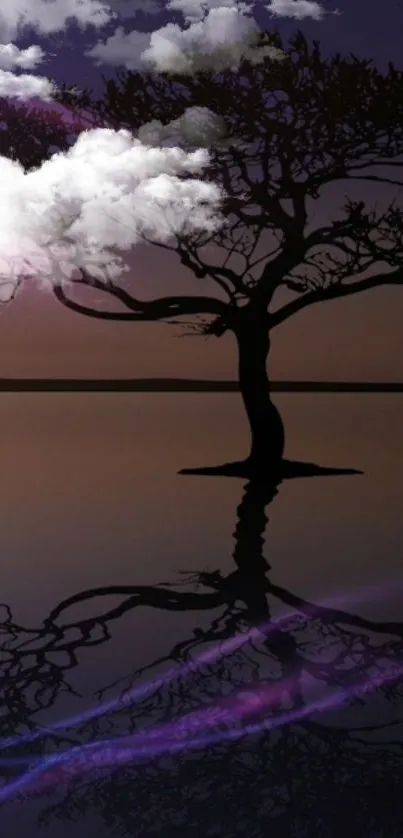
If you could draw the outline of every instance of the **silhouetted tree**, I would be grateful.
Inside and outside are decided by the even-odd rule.
[[[277,706],[263,711],[267,719],[282,710],[303,709],[312,683],[320,690],[348,689],[400,662],[403,651],[403,625],[400,621],[378,622],[330,605],[312,603],[271,581],[265,547],[268,506],[278,494],[278,482],[248,481],[237,511],[233,554],[235,569],[225,576],[218,570],[198,572],[184,578],[185,591],[178,584],[113,586],[85,591],[68,598],[53,609],[29,646],[25,644],[27,658],[31,651],[31,677],[38,681],[46,655],[54,662],[58,651],[69,650],[59,682],[59,691],[67,686],[66,672],[80,661],[80,648],[110,639],[112,622],[139,606],[191,612],[215,610],[214,618],[206,629],[195,627],[191,635],[158,660],[99,690],[100,700],[121,694],[127,700],[115,711],[79,726],[67,736],[90,743],[103,737],[132,735],[154,723],[165,723],[212,704],[221,696],[232,697],[249,686],[253,690],[293,678],[294,689],[284,687]],[[238,835],[261,836],[272,830],[279,837],[311,838],[313,834],[336,838],[342,830],[348,835],[399,838],[403,825],[400,801],[403,776],[403,744],[398,730],[402,722],[401,682],[378,687],[376,718],[354,719],[353,709],[371,710],[371,694],[357,690],[344,708],[332,716],[306,716],[298,722],[256,736],[152,761],[99,770],[88,755],[74,771],[59,774],[57,785],[50,776],[25,789],[22,797],[35,792],[58,796],[42,813],[41,824],[53,817],[64,820],[81,819],[96,809],[109,829],[123,835],[189,836],[218,835],[227,838]],[[261,635],[228,654],[193,670],[188,676],[158,684],[168,662],[179,664],[193,662],[196,654],[256,624],[261,627]],[[146,678],[158,680],[153,690],[138,703],[129,705],[127,692]],[[274,632],[271,618],[274,602],[281,602],[294,612]],[[121,594],[122,603],[103,610],[96,608],[97,601]],[[78,604],[91,603],[91,611],[79,620],[69,613]]]
[[[403,74],[390,63],[386,74],[377,70],[371,61],[337,54],[325,60],[316,41],[310,46],[299,31],[290,41],[285,61],[266,60],[256,66],[244,61],[238,73],[230,71],[186,77],[161,75],[154,79],[136,72],[120,71],[116,80],[107,81],[104,98],[91,105],[88,91],[76,99],[77,105],[93,111],[94,123],[138,130],[147,120],[158,119],[165,124],[181,115],[189,104],[208,107],[224,118],[229,136],[243,143],[214,149],[207,176],[224,187],[228,195],[228,226],[216,233],[177,237],[172,245],[151,242],[177,253],[181,262],[194,273],[198,286],[206,276],[216,283],[218,296],[169,296],[144,302],[116,283],[97,281],[83,272],[78,284],[95,288],[124,306],[126,311],[105,311],[79,301],[69,288],[55,287],[56,298],[73,311],[106,320],[182,322],[191,316],[197,333],[219,337],[228,331],[234,335],[238,349],[238,372],[240,388],[250,426],[252,443],[243,473],[251,475],[263,469],[281,469],[285,440],[282,420],[271,398],[266,364],[274,329],[308,306],[383,286],[403,283],[403,213],[394,199],[383,211],[365,205],[364,200],[346,199],[334,221],[318,226],[324,187],[336,183],[401,185],[395,174],[402,165],[403,141]],[[216,262],[207,261],[204,246],[216,246]],[[261,34],[277,47],[284,48],[280,36]],[[264,234],[268,234],[264,255],[256,257],[257,248],[263,246]],[[58,98],[71,108],[71,96],[60,93]],[[238,265],[230,268],[231,257],[237,257]]]
[[[29,104],[22,104],[18,105],[14,102],[10,103],[7,99],[0,98],[0,155],[19,162],[28,170],[35,168],[48,158],[53,151],[66,150],[73,141],[79,130],[79,122],[76,118],[72,124],[68,124],[62,114],[55,111],[44,112],[42,107],[34,107]]]

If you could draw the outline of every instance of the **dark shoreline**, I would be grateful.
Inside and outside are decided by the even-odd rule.
[[[230,381],[193,380],[164,378],[142,379],[0,379],[0,392],[115,392],[160,393],[164,392],[179,393],[216,392],[227,393],[240,391],[236,381]],[[273,381],[271,387],[273,392],[305,393],[403,393],[403,382],[373,382]]]

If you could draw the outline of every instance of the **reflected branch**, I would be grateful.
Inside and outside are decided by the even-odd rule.
[[[169,582],[161,586],[112,586],[85,591],[67,599],[54,608],[43,624],[49,634],[46,648],[67,646],[67,634],[75,628],[75,658],[101,625],[103,642],[111,638],[110,623],[140,605],[177,611],[218,610],[206,628],[195,627],[166,654],[97,691],[100,702],[117,693],[124,701],[113,712],[81,725],[80,734],[86,742],[112,735],[127,736],[155,724],[174,722],[185,713],[196,711],[246,690],[255,694],[278,685],[276,706],[258,712],[253,719],[266,721],[284,711],[304,709],[312,696],[327,690],[344,690],[403,660],[403,622],[376,622],[338,608],[313,603],[271,581],[266,546],[269,507],[278,494],[281,481],[247,481],[237,510],[233,550],[234,570],[225,576],[220,569],[199,572],[184,579],[185,586],[202,588],[202,592],[172,590]],[[288,726],[235,741],[206,747],[203,751],[163,757],[143,765],[123,765],[102,775],[94,770],[66,783],[62,801],[48,805],[41,817],[41,825],[55,817],[62,820],[80,818],[95,805],[107,826],[133,834],[171,836],[192,834],[192,824],[197,824],[198,834],[232,836],[243,822],[243,832],[261,837],[271,828],[278,836],[323,834],[336,788],[339,802],[334,822],[337,832],[348,825],[357,835],[368,834],[366,811],[392,837],[403,827],[403,816],[391,816],[400,800],[403,775],[403,740],[399,741],[399,726],[403,726],[403,696],[400,682],[376,688],[376,718],[370,693],[355,694],[337,713],[306,717]],[[188,675],[163,682],[160,677],[169,662],[181,665],[196,662],[196,654],[254,626],[260,628],[260,635],[230,653],[225,651],[191,670]],[[78,603],[95,604],[107,595],[125,597],[121,606],[88,618],[55,623]],[[157,680],[155,688],[137,704],[129,704],[129,692],[146,677]],[[271,616],[275,601],[293,610],[277,625]],[[382,805],[373,800],[373,784],[382,789]],[[353,807],[352,788],[362,803]],[[257,812],[252,830],[249,812]],[[224,800],[225,817],[220,820]]]

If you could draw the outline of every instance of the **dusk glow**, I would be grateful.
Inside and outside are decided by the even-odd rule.
[[[402,415],[403,399],[403,75],[401,43],[403,4],[337,0],[0,0],[0,526],[0,838],[262,838],[403,838],[403,733]]]

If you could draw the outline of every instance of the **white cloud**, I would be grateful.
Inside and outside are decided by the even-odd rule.
[[[124,66],[130,70],[144,70],[169,73],[182,73],[192,75],[201,71],[219,71],[225,68],[237,71],[243,58],[257,64],[267,56],[275,60],[284,58],[284,53],[269,46],[261,46],[257,44],[259,29],[252,15],[254,3],[232,0],[167,0],[167,11],[180,12],[184,17],[186,28],[170,23],[153,32],[132,31],[127,34],[121,26],[105,42],[100,41],[86,53],[99,64],[108,64]],[[307,18],[319,21],[326,14],[323,6],[315,0],[270,0],[264,7],[274,17],[288,17],[300,20]]]
[[[51,0],[2,0],[0,8],[0,42],[8,42],[14,40],[21,34],[21,30],[28,26],[33,28],[44,35],[57,32],[65,28],[67,22],[74,19],[80,26],[85,27],[91,25],[97,27],[101,27],[107,23],[113,18],[113,14],[107,2],[100,0]]]
[[[52,101],[56,88],[52,82],[46,78],[29,74],[24,74],[18,76],[9,71],[0,70],[0,96],[5,97],[16,98],[23,101],[38,97],[44,101]]]
[[[127,19],[136,17],[139,12],[150,16],[155,15],[164,11],[164,4],[163,0],[108,0],[108,4],[120,19]]]
[[[124,65],[129,69],[152,70],[156,72],[179,72],[191,75],[200,71],[219,70],[229,68],[236,71],[242,59],[247,59],[254,63],[260,63],[266,55],[274,60],[285,58],[284,53],[270,45],[258,46],[257,41],[260,31],[255,21],[244,10],[245,4],[241,4],[242,8],[237,8],[231,5],[223,4],[218,8],[209,8],[203,20],[196,20],[185,29],[181,29],[179,25],[171,23],[151,33],[141,33],[133,31],[126,34],[121,27],[103,43],[99,43],[86,54],[96,59],[98,64],[103,63]],[[176,0],[176,5],[186,6],[187,13],[191,14],[191,6],[188,0]]]
[[[204,146],[188,152],[178,146],[182,144],[206,146],[209,142],[226,140],[225,125],[207,108],[189,108],[181,118],[165,125],[149,123],[139,130],[142,140],[123,130],[99,129],[83,132],[69,151],[57,153],[35,170],[26,172],[19,162],[0,156],[0,301],[10,299],[24,279],[31,278],[46,284],[70,278],[76,267],[102,278],[117,276],[128,269],[118,252],[130,250],[142,237],[142,233],[161,242],[178,232],[212,231],[226,223],[220,209],[225,193],[221,187],[203,180],[201,174],[209,162],[209,154]],[[16,36],[23,26],[30,24],[44,33],[56,31],[77,11],[80,24],[102,24],[111,17],[99,0],[69,0],[52,4],[36,0],[28,8],[18,0],[15,6],[8,3],[1,9],[0,28],[3,38]],[[23,51],[10,42],[0,46],[0,93],[25,99],[37,94],[50,99],[53,87],[49,80],[28,74],[14,75],[12,69],[31,69],[44,59],[44,52],[35,45]],[[120,49],[124,36],[128,52],[149,47],[151,39],[137,32],[125,37],[122,29],[110,41]],[[175,136],[178,145],[171,147]]]
[[[151,239],[162,242],[179,233],[184,234],[196,231],[212,232],[227,223],[221,212],[225,191],[216,184],[203,180],[203,172],[210,162],[208,146],[230,144],[223,119],[207,108],[189,107],[181,117],[166,124],[153,120],[140,127],[137,139],[127,130],[97,129],[83,132],[69,151],[55,154],[36,169],[26,172],[19,162],[0,156],[0,301],[11,299],[23,280],[30,278],[45,286],[69,277],[79,267],[102,279],[117,277],[129,268],[118,252],[131,250],[144,233]],[[243,57],[258,64],[267,56],[274,60],[285,60],[285,53],[272,47],[258,45],[259,29],[251,14],[251,4],[229,0],[168,0],[168,10],[183,13],[186,28],[170,23],[153,32],[125,32],[121,26],[103,43],[98,43],[88,53],[99,63],[109,63],[158,72],[183,72],[193,74],[201,70],[237,69]],[[44,53],[37,45],[21,51],[11,42],[29,25],[43,35],[61,31],[73,17],[80,26],[101,27],[113,19],[124,0],[111,0],[111,8],[100,0],[1,0],[0,25],[0,95],[27,99],[33,96],[50,99],[55,89],[49,79],[24,73],[15,76],[13,70],[33,69],[44,59]],[[271,0],[270,11],[274,16],[315,17],[320,4],[307,0]],[[127,0],[127,9],[140,8],[142,0]]]
[[[212,9],[223,8],[234,8],[242,12],[247,13],[251,13],[251,5],[256,5],[256,3],[248,3],[241,0],[168,0],[167,5],[167,10],[181,12],[188,23],[200,20]]]
[[[18,76],[11,72],[14,68],[26,70],[35,68],[37,64],[43,60],[44,54],[40,46],[31,46],[25,50],[21,50],[13,44],[0,44],[0,96],[17,98],[24,101],[37,95],[46,101],[50,101],[55,91],[55,87],[48,79],[38,76],[23,74]]]
[[[149,46],[151,38],[151,33],[144,33],[136,31],[125,33],[123,27],[118,27],[113,34],[104,43],[99,42],[92,48],[85,53],[93,58],[98,66],[102,64],[108,64],[118,66],[123,66],[130,70],[140,69],[141,65],[141,60],[139,57]]]
[[[314,0],[270,0],[270,4],[266,8],[273,16],[282,17],[290,17],[299,20],[310,18],[318,21],[322,20],[326,12],[322,5]]]
[[[227,129],[223,118],[206,107],[194,106],[187,108],[182,116],[165,124],[158,120],[153,120],[143,125],[138,132],[137,137],[143,144],[162,147],[177,146],[188,148],[207,148],[212,146],[224,148],[230,144],[242,146],[240,142],[229,137]]]
[[[43,35],[47,35],[62,30],[68,21],[74,19],[82,27],[90,26],[101,27],[113,19],[114,14],[107,4],[98,0],[26,0],[2,0],[0,8],[0,96],[20,99],[26,101],[37,96],[46,101],[51,101],[56,90],[55,86],[48,78],[22,73],[16,76],[12,70],[23,70],[32,69],[44,59],[44,53],[39,46],[33,45],[24,50],[20,50],[12,43],[28,25]]]
[[[226,222],[220,210],[225,192],[217,185],[203,181],[200,176],[209,161],[209,151],[202,149],[187,153],[181,148],[157,148],[144,145],[126,130],[94,129],[80,134],[74,146],[64,153],[57,153],[35,170],[26,173],[20,163],[0,156],[0,283],[4,297],[7,291],[11,297],[22,278],[30,277],[47,285],[70,277],[77,266],[102,279],[119,275],[128,268],[114,250],[127,251],[140,241],[142,232],[154,240],[166,241],[176,233],[189,233],[193,231],[214,231]]]
[[[142,61],[157,72],[183,72],[191,74],[201,70],[219,70],[228,68],[234,71],[238,70],[242,59],[247,58],[253,63],[260,63],[264,57],[279,58],[281,52],[270,46],[256,46],[259,30],[254,20],[234,8],[220,7],[209,11],[203,20],[195,22],[182,31],[177,24],[169,24],[151,35],[150,47],[143,53]]]
[[[9,43],[10,44],[0,44],[0,68],[4,70],[10,70],[15,67],[26,69],[32,69],[43,60],[44,56],[42,49],[38,46],[31,46],[25,50],[21,50],[13,44]]]

